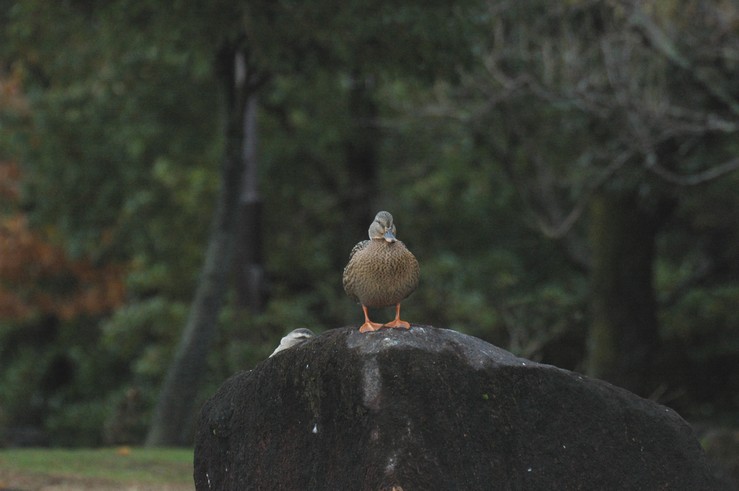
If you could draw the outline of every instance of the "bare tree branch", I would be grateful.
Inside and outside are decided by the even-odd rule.
[[[703,86],[706,91],[729,108],[733,114],[739,116],[739,102],[726,93],[722,85],[714,83],[708,78],[706,73],[695,66],[690,59],[683,55],[672,41],[652,20],[639,6],[639,2],[633,2],[632,21],[648,39],[653,47],[664,55],[670,62],[686,71],[699,83]]]
[[[701,172],[685,176],[677,174],[659,165],[654,158],[646,162],[644,167],[648,170],[671,184],[682,186],[695,186],[716,179],[739,169],[739,156],[728,161],[710,168]]]

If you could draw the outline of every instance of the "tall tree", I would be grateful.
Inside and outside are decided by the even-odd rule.
[[[244,120],[253,121],[248,103],[255,66],[259,73],[297,80],[322,73],[338,88],[350,73],[356,80],[355,91],[340,91],[354,115],[350,137],[340,143],[343,166],[325,171],[341,175],[335,182],[342,190],[346,179],[368,190],[351,196],[355,210],[371,206],[360,201],[372,194],[379,139],[375,120],[376,75],[421,77],[430,82],[440,73],[453,74],[465,51],[468,19],[463,4],[412,2],[399,6],[391,1],[370,5],[365,2],[314,2],[302,3],[218,1],[196,6],[163,6],[154,2],[109,2],[102,6],[70,1],[46,8],[42,1],[6,2],[11,8],[4,10],[14,42],[33,89],[39,146],[28,146],[28,202],[33,204],[36,221],[58,224],[79,250],[91,249],[98,255],[135,256],[140,290],[131,294],[132,304],[175,291],[179,302],[188,297],[193,283],[191,269],[178,267],[181,261],[190,266],[199,256],[195,243],[205,239],[207,227],[196,212],[207,207],[187,193],[190,176],[195,182],[204,175],[196,169],[226,147],[217,206],[197,292],[163,388],[146,442],[153,445],[180,443],[192,412],[191,397],[198,385],[226,286],[224,261],[233,263],[234,221],[243,224],[241,239],[251,238],[247,262],[254,278],[259,276],[258,199],[254,191],[252,174],[239,169],[234,160],[237,151],[243,165],[245,150],[251,157],[254,139],[244,135]],[[212,123],[216,96],[210,60],[226,40],[242,35],[249,50],[247,85],[234,92],[224,135]],[[242,220],[231,216],[240,193]],[[233,84],[236,70],[231,66],[227,84]],[[357,179],[355,161],[365,162]],[[174,212],[185,202],[188,214]],[[177,240],[193,233],[193,241]],[[62,54],[56,48],[63,43],[67,47]]]
[[[205,367],[205,359],[226,285],[228,264],[233,261],[234,234],[239,235],[242,264],[238,266],[241,278],[237,283],[243,301],[258,311],[263,305],[260,226],[260,202],[256,187],[255,134],[256,89],[265,79],[280,76],[304,77],[323,71],[332,71],[335,78],[348,71],[356,75],[356,84],[350,92],[350,106],[355,118],[354,129],[347,147],[348,167],[361,169],[359,178],[354,179],[354,189],[363,188],[350,202],[350,209],[367,209],[367,204],[359,201],[371,196],[376,163],[374,148],[378,143],[373,127],[374,111],[371,88],[364,83],[371,71],[363,66],[355,71],[357,58],[374,67],[391,66],[400,68],[410,54],[422,53],[426,59],[434,55],[434,48],[445,40],[440,38],[429,42],[423,34],[410,39],[412,48],[398,52],[387,61],[382,49],[399,37],[405,37],[406,31],[399,28],[424,18],[430,26],[445,25],[446,40],[460,41],[446,31],[454,24],[438,14],[451,9],[442,5],[428,11],[419,5],[411,5],[400,8],[390,3],[379,5],[377,11],[368,12],[363,2],[347,2],[339,8],[329,2],[316,2],[308,4],[244,4],[245,14],[241,16],[244,54],[236,53],[237,66],[246,66],[246,77],[240,76],[238,69],[231,69],[224,81],[228,87],[237,87],[229,99],[229,124],[226,130],[226,165],[223,171],[221,197],[214,221],[215,226],[206,255],[206,261],[193,305],[174,360],[168,372],[147,439],[149,445],[177,444],[183,441],[182,429],[191,416],[199,372]],[[386,36],[384,30],[390,24],[393,28],[392,36]],[[239,210],[234,224],[232,210]],[[428,73],[437,73],[438,69],[433,67]],[[237,151],[239,156],[238,165],[234,160]],[[421,14],[418,19],[407,14]]]
[[[487,131],[485,142],[511,178],[544,234],[560,240],[576,263],[590,270],[592,315],[587,366],[591,374],[609,379],[645,395],[651,388],[649,364],[658,345],[658,327],[653,275],[657,239],[684,187],[707,182],[739,169],[739,160],[731,153],[739,131],[739,72],[733,60],[739,50],[735,26],[739,14],[733,2],[646,5],[640,2],[599,2],[579,1],[566,3],[528,2],[489,2],[490,36],[483,43],[478,71],[471,73],[456,92],[457,109],[451,112],[476,128],[477,132]],[[580,223],[585,216],[590,224],[586,227]]]
[[[144,350],[159,351],[172,334],[168,327],[193,283],[192,268],[202,253],[192,246],[207,234],[202,210],[210,210],[212,189],[209,164],[220,145],[213,124],[214,93],[209,58],[228,25],[220,15],[204,16],[222,29],[199,30],[201,19],[192,9],[163,7],[155,3],[108,2],[99,6],[77,1],[51,5],[32,1],[9,2],[0,19],[3,23],[0,56],[21,77],[29,108],[23,118],[12,119],[3,114],[3,124],[12,129],[19,162],[23,169],[22,201],[31,225],[42,229],[73,258],[90,257],[97,266],[117,260],[128,265],[126,306],[111,324],[97,320],[66,322],[56,325],[60,338],[96,343],[95,356],[64,356],[71,375],[53,395],[60,410],[44,415],[43,423],[59,433],[60,421],[73,422],[68,414],[85,404],[95,408],[96,418],[89,418],[88,428],[107,415],[110,399],[124,391],[123,383],[142,386],[145,401],[154,391],[146,377],[132,380]],[[112,349],[107,343],[112,332],[114,337],[138,338],[139,347],[132,352],[125,342]],[[69,289],[69,280],[56,278],[56,288],[62,292]],[[100,427],[96,436],[88,434],[77,441],[100,440]],[[149,315],[155,311],[170,313],[156,321]],[[59,394],[70,394],[70,401],[61,400]],[[54,350],[73,352],[66,345]],[[79,389],[83,385],[92,389],[86,393]]]
[[[589,239],[591,252],[591,291],[590,349],[587,370],[590,374],[635,391],[645,392],[649,388],[643,375],[651,373],[658,340],[657,302],[654,287],[654,270],[657,234],[671,211],[667,207],[657,210],[646,209],[636,196],[625,192],[598,192],[591,198],[589,222]]]
[[[223,48],[219,58],[219,65],[223,86],[225,90],[224,157],[221,173],[221,185],[201,274],[186,324],[179,341],[173,360],[170,364],[157,403],[146,440],[148,446],[186,444],[190,436],[186,430],[193,413],[200,380],[206,368],[207,357],[216,329],[219,314],[231,276],[237,236],[240,205],[243,189],[243,179],[252,155],[245,140],[255,134],[249,114],[255,109],[253,101],[260,77],[249,69],[247,52],[243,43]]]
[[[254,93],[249,96],[245,109],[244,120],[243,156],[244,168],[238,208],[238,218],[237,247],[234,264],[235,276],[236,303],[238,307],[250,309],[253,313],[260,313],[263,309],[266,301],[263,247],[263,230],[262,225],[263,201],[260,195],[258,183],[257,123],[258,95]]]

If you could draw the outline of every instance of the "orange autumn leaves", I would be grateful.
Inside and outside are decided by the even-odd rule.
[[[66,320],[85,315],[99,315],[110,311],[123,303],[125,294],[124,268],[119,265],[94,265],[88,258],[72,259],[62,247],[46,239],[45,234],[30,227],[27,218],[22,212],[6,210],[0,217],[0,318],[20,320],[37,315],[52,315]],[[18,198],[20,174],[16,164],[0,162],[0,201],[13,204]]]
[[[17,201],[20,195],[20,170],[16,164],[8,162],[0,162],[0,202],[13,203]]]

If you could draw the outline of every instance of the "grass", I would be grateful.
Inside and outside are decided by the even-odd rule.
[[[0,450],[0,472],[7,472],[52,475],[58,478],[68,477],[78,479],[100,479],[121,484],[131,483],[192,485],[192,467],[193,453],[192,449],[173,449],[122,447],[118,448],[86,449],[18,449]]]

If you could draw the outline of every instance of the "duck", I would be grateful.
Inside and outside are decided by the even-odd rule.
[[[283,337],[281,339],[279,346],[275,349],[271,355],[269,355],[270,358],[280,352],[293,347],[299,344],[301,344],[315,336],[314,332],[307,328],[299,328],[292,331]]]
[[[400,319],[400,303],[414,292],[419,284],[420,272],[419,263],[403,242],[397,239],[395,226],[392,215],[386,211],[379,211],[368,229],[369,240],[364,240],[356,244],[351,251],[349,260],[343,272],[343,287],[348,296],[361,305],[364,315],[364,322],[358,330],[362,333],[376,331],[382,328],[399,328],[410,329],[410,323]],[[373,322],[369,319],[368,308],[378,308],[396,306],[395,320],[384,324]]]

